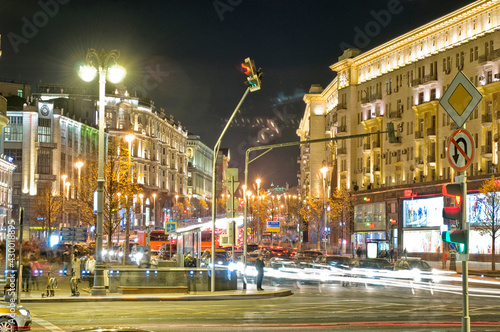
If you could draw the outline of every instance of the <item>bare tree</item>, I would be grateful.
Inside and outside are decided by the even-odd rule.
[[[481,235],[488,234],[491,238],[491,257],[492,271],[495,271],[495,253],[496,249],[495,244],[495,240],[500,234],[500,180],[494,178],[493,176],[491,180],[484,181],[479,191],[480,193],[472,209],[472,217],[476,227],[480,230]]]
[[[38,194],[35,198],[35,206],[36,208],[34,212],[36,214],[35,219],[39,220],[44,230],[47,230],[47,236],[46,240],[48,244],[49,243],[52,231],[52,226],[55,225],[58,219],[62,214],[63,201],[63,197],[59,195],[56,196],[56,191],[51,188],[43,188]]]

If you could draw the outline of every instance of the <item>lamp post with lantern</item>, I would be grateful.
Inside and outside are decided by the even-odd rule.
[[[124,248],[123,260],[123,264],[125,266],[128,255],[129,250],[130,216],[129,195],[125,195],[126,200],[125,202],[126,208],[124,241],[125,241],[123,248]],[[133,183],[133,166],[131,161],[132,157],[132,143],[136,136],[132,133],[125,136],[125,140],[128,144],[128,158],[129,170],[130,182]],[[130,195],[130,190],[129,193]]]
[[[323,237],[325,254],[327,254],[327,223],[326,202],[326,175],[328,171],[328,168],[325,164],[320,170],[320,171],[323,176],[323,204],[324,224],[324,239]]]
[[[113,83],[117,83],[121,81],[125,75],[125,71],[123,67],[117,66],[116,61],[120,56],[119,50],[113,50],[106,52],[103,50],[100,52],[92,48],[87,51],[86,60],[86,64],[80,67],[80,76],[84,81],[89,82],[93,80],[98,72],[99,74],[99,119],[98,124],[99,128],[98,151],[98,167],[97,190],[97,214],[96,237],[96,263],[94,285],[92,292],[92,296],[101,296],[106,295],[106,291],[104,283],[104,266],[102,254],[103,218],[104,190],[105,135],[104,131],[105,121],[105,96],[106,76]],[[113,62],[112,66],[108,65]]]

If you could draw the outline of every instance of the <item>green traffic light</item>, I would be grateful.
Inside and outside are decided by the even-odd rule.
[[[468,235],[466,230],[455,230],[451,231],[446,231],[442,232],[442,239],[444,242],[453,243],[457,244],[457,248],[459,253],[468,253]]]

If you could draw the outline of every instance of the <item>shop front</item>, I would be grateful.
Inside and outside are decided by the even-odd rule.
[[[425,253],[427,258],[438,259],[438,256],[442,249],[441,231],[443,230],[444,220],[442,216],[443,204],[443,196],[435,196],[435,197],[407,199],[403,201],[403,239],[401,249],[407,252],[408,255]]]
[[[386,206],[385,201],[381,203],[362,204],[354,207],[355,218],[354,223],[354,233],[351,239],[351,244],[354,251],[356,251],[360,247],[365,256],[367,248],[367,243],[371,243],[375,242],[379,243],[382,249],[386,247],[388,244],[386,236]]]

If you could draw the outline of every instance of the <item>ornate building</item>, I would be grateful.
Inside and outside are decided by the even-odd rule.
[[[9,107],[7,114],[10,122],[4,131],[4,146],[6,155],[12,157],[14,164],[18,166],[14,172],[13,187],[13,198],[14,212],[21,205],[29,212],[33,208],[34,198],[42,188],[51,188],[54,194],[59,195],[63,187],[63,182],[76,183],[78,174],[75,163],[97,156],[97,98],[94,91],[73,88],[57,85],[38,85],[37,90],[23,107]],[[187,196],[187,131],[171,117],[167,117],[162,109],[157,109],[151,100],[128,96],[125,90],[106,91],[106,129],[108,135],[124,138],[127,134],[133,134],[134,138],[131,143],[131,157],[134,164],[134,171],[143,190],[142,197],[134,198],[136,204],[141,205],[131,217],[131,227],[142,229],[148,226],[162,229],[167,209],[175,203],[175,195]],[[37,224],[31,213],[25,213],[27,225],[33,227]],[[70,199],[75,198],[75,186],[73,185],[66,196]],[[35,232],[32,232],[31,236],[41,236]],[[68,175],[62,180],[62,174]],[[61,219],[59,226],[64,225]]]
[[[441,217],[442,200],[441,185],[452,181],[458,173],[451,168],[447,158],[447,141],[457,127],[439,104],[439,100],[457,73],[461,70],[484,96],[466,123],[466,127],[473,135],[476,152],[472,165],[467,171],[470,191],[477,190],[483,180],[498,174],[500,117],[500,1],[480,0],[418,28],[364,53],[356,49],[349,49],[329,68],[338,75],[325,89],[315,85],[304,97],[306,109],[297,133],[301,140],[324,138],[336,138],[330,142],[302,145],[300,163],[300,183],[302,196],[314,194],[321,184],[320,169],[324,160],[330,169],[330,185],[334,188],[345,187],[355,195],[354,230],[347,247],[365,246],[367,242],[379,242],[379,250],[393,247],[410,252],[437,255],[443,246],[439,230],[449,222]],[[471,252],[477,254],[487,253],[488,236],[484,237],[473,229],[471,233]],[[393,123],[396,130],[396,143],[389,143],[385,131],[389,122]],[[417,214],[421,220],[415,220]]]

